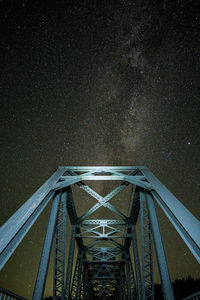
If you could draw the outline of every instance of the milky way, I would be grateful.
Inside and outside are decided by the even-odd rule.
[[[199,1],[145,1],[108,1],[104,4],[100,1],[71,1],[55,3],[46,2],[38,4],[34,1],[1,1],[1,28],[2,32],[1,45],[1,142],[1,200],[0,218],[2,225],[60,165],[147,165],[155,174],[195,216],[199,219],[199,151],[200,147],[199,130],[200,126],[199,115],[199,67],[200,21],[197,6]],[[32,291],[48,216],[47,210],[33,227],[25,239],[0,275],[0,285],[24,296],[30,298]],[[199,277],[200,273],[197,263],[161,212],[158,210],[159,218],[165,244],[172,280],[188,276]],[[46,295],[51,295],[51,281],[48,280]],[[126,212],[128,205],[128,198],[125,206],[123,201],[120,208]],[[175,247],[171,248],[171,239]],[[104,188],[98,188],[104,193]]]

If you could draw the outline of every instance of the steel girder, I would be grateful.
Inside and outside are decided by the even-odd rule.
[[[121,300],[125,300],[128,294],[127,283],[125,275],[125,270],[124,265],[122,262],[120,265],[120,275],[119,290],[119,299]]]
[[[65,293],[65,297],[67,300],[70,299],[71,293],[71,282],[72,276],[73,260],[74,256],[75,240],[75,226],[73,225],[72,224],[71,235],[69,247],[68,258],[67,269],[66,276]]]
[[[71,300],[78,300],[83,299],[83,296],[81,292],[81,288],[83,287],[83,278],[84,274],[83,265],[83,252],[78,252],[77,256],[76,265],[74,273],[72,285],[71,290]]]
[[[152,234],[153,236],[164,296],[165,299],[174,299],[165,255],[154,205],[155,200],[157,202],[198,261],[200,262],[200,223],[167,189],[145,166],[99,167],[60,167],[42,186],[0,229],[0,267],[2,268],[50,200],[54,199],[48,227],[44,244],[33,298],[41,299],[45,284],[52,241],[55,234],[54,300],[62,295],[62,299],[90,299],[107,297],[109,299],[153,299],[152,244]],[[98,202],[78,218],[71,187],[74,183]],[[111,200],[130,185],[134,185],[130,211],[128,216],[121,212],[119,208],[111,204]],[[119,185],[107,195],[103,197],[86,184],[84,180],[105,180],[120,181]],[[66,207],[71,223],[71,235],[66,276],[64,274],[64,264],[65,258],[64,254],[66,235]],[[87,219],[102,206],[116,215],[116,219]],[[141,211],[142,255],[142,267],[139,257],[139,249],[137,243],[136,225],[138,221],[139,210]],[[72,282],[72,276],[75,241],[78,247],[79,254]],[[134,260],[134,268],[131,260],[130,252],[131,248]],[[109,242],[109,246],[104,245]],[[76,288],[78,283],[78,291]]]
[[[171,286],[171,282],[170,280],[167,262],[161,236],[157,218],[157,216],[152,196],[148,193],[146,193],[146,200],[148,208],[151,225],[152,232],[154,239],[155,248],[157,257],[160,276],[162,284],[162,288],[164,297],[164,299],[175,299],[174,295],[173,290]]]
[[[131,260],[130,254],[128,250],[124,250],[124,255],[123,255],[125,259],[125,273],[126,277],[127,293],[128,293],[127,298],[129,300],[136,299],[137,295],[135,280],[134,274],[133,271],[133,266]]]
[[[66,209],[67,205],[66,203],[67,197],[67,193],[68,192],[64,191],[61,196],[58,209],[57,220],[55,236],[54,249],[54,268],[53,295],[53,299],[59,299],[64,300],[64,295],[65,273],[65,262],[66,240]]]
[[[51,250],[55,230],[57,215],[61,194],[60,192],[56,194],[54,199],[53,200],[52,206],[49,219],[48,225],[44,242],[40,260],[35,286],[32,299],[35,300],[42,299],[44,291],[46,280],[48,269]]]
[[[146,201],[145,194],[143,191],[140,191],[141,216],[141,233],[142,255],[142,299],[146,300],[150,299],[154,299],[154,290],[153,271],[153,257],[152,242],[151,223],[150,225],[149,213]]]
[[[147,167],[140,167],[141,172],[145,177],[147,181],[151,183],[152,187],[151,192],[153,199],[155,199],[179,234],[188,247],[199,263],[200,263],[200,237],[199,233],[200,229],[200,223],[181,202],[161,183]]]

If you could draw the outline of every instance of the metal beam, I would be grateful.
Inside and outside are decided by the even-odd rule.
[[[96,192],[85,184],[81,184],[80,187],[87,192],[99,202],[94,205],[85,213],[79,218],[78,222],[81,223],[90,215],[96,211],[98,209],[103,206],[106,207],[111,210],[115,213],[119,215],[126,223],[127,219],[127,218],[113,206],[109,203],[108,202],[115,196],[129,185],[129,183],[125,182],[124,182],[116,188],[107,195],[104,197],[103,197]]]
[[[65,299],[68,300],[70,299],[71,285],[72,270],[73,266],[74,251],[75,243],[75,226],[73,225],[72,224],[71,235],[69,247],[68,258],[67,270],[66,275],[65,293]]]
[[[117,167],[109,166],[60,166],[59,169],[63,169],[62,168],[71,170],[79,172],[94,171],[96,172],[101,171],[101,172],[104,171],[123,171],[125,172],[137,170],[137,169],[141,167],[137,166],[115,166]]]
[[[59,193],[58,192],[53,200],[51,211],[50,215],[46,234],[45,238],[41,255],[40,262],[37,275],[35,286],[32,299],[35,300],[42,300],[46,281],[46,277],[47,275],[50,256],[53,238],[54,237],[56,222],[57,215],[59,203],[61,194]]]
[[[10,300],[8,299],[12,300],[10,299],[15,300],[28,300],[26,299],[25,298],[18,295],[6,289],[0,287],[0,300]]]
[[[74,272],[72,285],[71,290],[71,300],[78,300],[80,299],[81,289],[83,273],[83,252],[80,253],[80,250],[77,255],[75,270]]]
[[[125,263],[125,272],[127,284],[128,300],[132,300],[131,282],[131,276],[130,271],[129,264],[128,260],[129,258],[127,254],[127,250],[124,251]]]
[[[163,295],[165,300],[174,300],[175,298],[170,278],[167,262],[160,232],[159,227],[158,221],[153,199],[151,195],[147,193],[146,194],[147,204],[149,212],[150,219],[151,221],[151,225],[154,241],[157,258],[160,275],[162,285]]]
[[[71,224],[73,225],[77,224],[77,215],[76,211],[73,197],[71,188],[70,185],[67,189],[67,208]],[[81,237],[77,237],[79,238],[76,238],[77,245],[80,251],[81,250],[84,248],[83,241]],[[76,229],[76,233],[78,234],[80,233],[80,229],[77,225]]]
[[[59,203],[56,226],[55,234],[54,253],[54,268],[53,289],[53,299],[58,299],[58,297],[61,297],[61,300],[64,300],[64,295],[65,273],[65,260],[66,238],[66,207],[67,193],[68,192],[64,191],[61,196]]]
[[[71,188],[70,186],[66,188],[67,192],[67,207],[70,220],[71,224],[76,224],[77,222],[77,215],[76,211],[73,197]]]
[[[9,247],[9,251],[3,259],[1,266],[2,267],[19,244],[22,240],[35,221],[42,211],[42,209],[38,209],[44,199],[47,197],[48,201],[52,197],[54,193],[52,190],[52,188],[57,181],[59,180],[60,176],[64,174],[66,167],[57,170],[29,199],[16,211],[0,229],[0,253],[4,256],[3,252],[6,251],[6,248]],[[35,213],[34,219],[31,217]],[[29,226],[26,225],[26,222],[28,222]],[[24,230],[23,226],[27,227]],[[15,238],[14,243],[12,240]],[[16,235],[18,235],[16,239]],[[23,232],[21,233],[18,232]]]
[[[163,184],[159,181],[147,167],[139,167],[140,170],[152,186],[153,189],[152,194],[155,199],[158,203],[177,231],[180,235],[195,257],[200,264],[200,223],[190,212]]]
[[[59,200],[60,206],[57,227],[55,264],[54,295],[55,300],[62,295],[63,300],[83,298],[92,299],[106,296],[131,300],[135,297],[139,300],[150,299],[154,298],[153,289],[152,234],[153,233],[160,274],[163,285],[163,293],[166,300],[173,299],[173,293],[170,289],[171,285],[153,200],[156,200],[197,259],[200,261],[200,223],[159,181],[146,167],[131,166],[113,167],[79,167],[68,167],[60,167],[52,176],[0,229],[0,266],[5,263],[52,197],[56,194],[53,204],[40,262],[33,299],[41,300],[45,285],[52,242],[52,238],[54,234],[57,209],[53,209],[58,195],[62,193],[63,202]],[[78,218],[75,207],[71,188],[71,184],[76,184],[99,202]],[[137,186],[132,196],[132,204],[129,217],[123,214],[109,201],[130,184]],[[121,184],[104,197],[100,195],[81,180],[107,180],[117,181]],[[65,256],[63,248],[66,237],[66,206],[72,226],[65,283],[64,287]],[[116,214],[116,219],[108,220],[92,220],[86,219],[102,206],[107,208]],[[137,245],[136,226],[140,208],[141,212],[142,272],[143,279],[141,279],[139,254]],[[74,280],[71,287],[75,241],[81,254],[81,260],[77,262],[76,272],[74,274]],[[132,243],[135,272],[137,283],[136,287],[130,253],[131,241]],[[104,243],[111,243],[113,247],[99,247],[108,245]],[[84,282],[86,277],[90,284]],[[123,273],[125,267],[126,277]],[[87,242],[85,246],[82,241]],[[64,193],[62,188],[66,189]],[[116,242],[117,238],[120,242]]]
[[[141,219],[141,235],[142,257],[142,299],[146,300],[150,299],[153,300],[154,298],[154,291],[153,270],[153,260],[152,243],[152,239],[151,226],[148,209],[147,207],[147,203],[144,191],[140,190],[140,199],[141,215],[140,213]]]
[[[120,267],[120,274],[119,289],[119,299],[121,300],[125,300],[125,277],[124,264],[121,264]]]
[[[31,227],[35,222],[44,209],[51,199],[54,193],[49,193],[39,205],[37,208],[29,218],[26,222],[20,229],[16,234],[13,239],[9,242],[2,252],[0,256],[0,270],[2,269],[15,250],[23,239]]]
[[[142,286],[141,271],[140,262],[138,246],[137,241],[136,229],[134,225],[132,231],[133,236],[132,239],[133,254],[134,260],[135,270],[137,285],[137,292],[138,300],[141,300],[142,294]]]
[[[129,219],[129,224],[136,225],[140,208],[140,199],[139,194],[140,188],[138,187],[136,187],[134,192],[133,190],[132,193],[131,207]],[[124,244],[125,248],[129,249],[131,242],[131,238],[126,238]],[[129,226],[131,227],[127,228],[127,233],[131,233],[132,231],[133,226]]]
[[[94,181],[98,180],[103,181],[113,180],[120,181],[126,181],[141,187],[146,189],[150,189],[152,188],[150,184],[147,182],[139,179],[142,177],[138,176],[122,175],[114,175],[106,176],[108,175],[103,176],[93,175],[86,175],[82,174],[84,175],[70,176],[66,176],[65,179],[67,180],[64,180],[56,184],[54,187],[55,190],[67,187],[68,186],[71,184],[73,184],[83,180],[90,180]],[[71,181],[70,183],[68,182]]]

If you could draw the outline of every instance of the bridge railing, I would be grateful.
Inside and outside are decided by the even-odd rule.
[[[193,294],[181,300],[200,300],[200,291],[198,292]]]
[[[26,299],[12,292],[10,292],[10,291],[0,287],[0,300],[26,300]]]

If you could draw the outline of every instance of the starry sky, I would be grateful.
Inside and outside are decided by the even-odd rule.
[[[87,1],[55,1],[1,0],[0,4],[1,40],[0,71],[1,103],[0,117],[1,161],[0,221],[1,225],[16,211],[55,170],[60,165],[147,165],[151,170],[196,217],[200,219],[199,188],[199,160],[200,140],[199,135],[200,121],[199,117],[200,109],[199,101],[200,91],[200,16],[198,8],[198,1],[187,0]],[[0,278],[0,285],[28,298],[32,292],[50,206],[38,220],[1,273]],[[190,275],[195,278],[200,278],[200,267],[168,222],[162,212],[158,212],[172,280]],[[45,295],[51,295],[50,281],[48,281]]]

